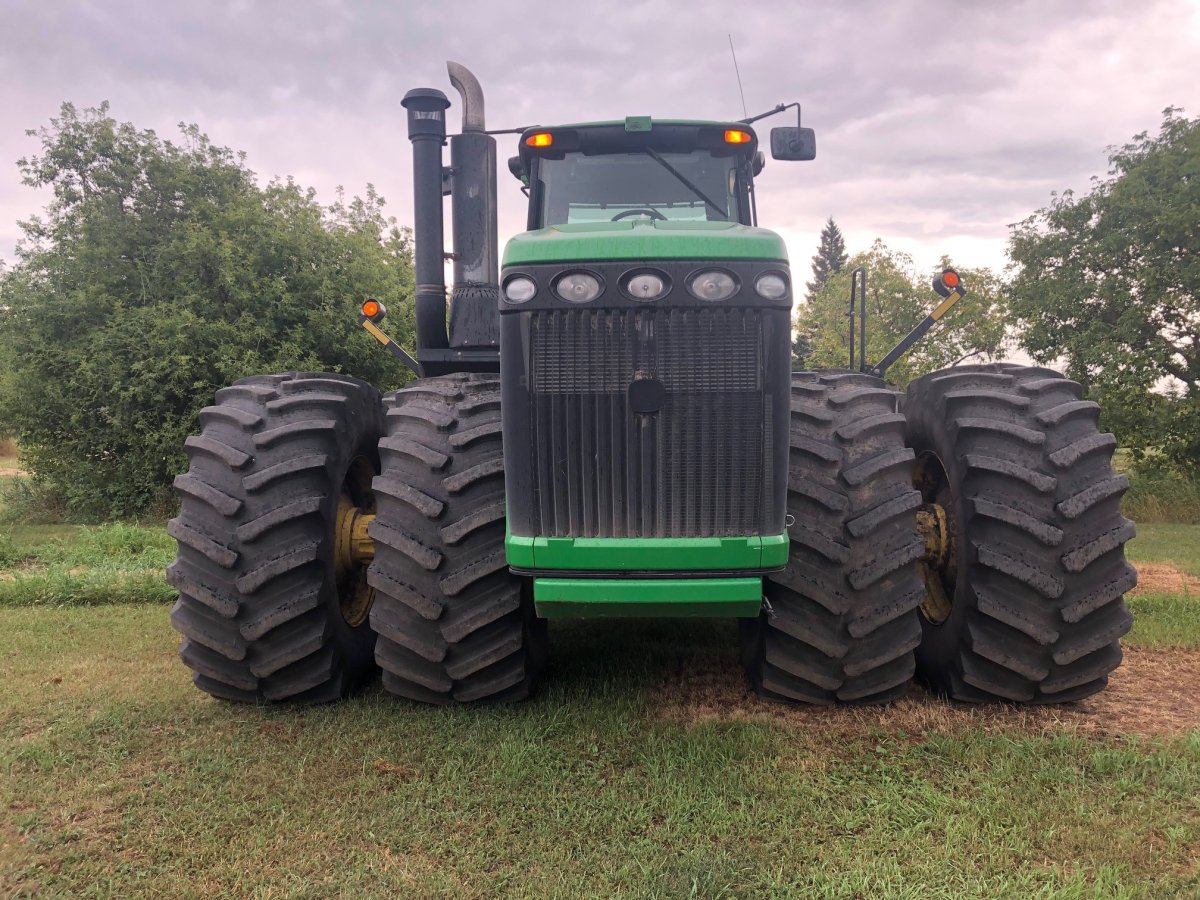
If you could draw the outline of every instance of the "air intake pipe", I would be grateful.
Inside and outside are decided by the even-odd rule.
[[[408,133],[413,149],[415,299],[416,341],[419,359],[421,349],[448,348],[446,322],[446,297],[443,265],[442,148],[446,138],[445,111],[451,103],[440,90],[429,88],[418,88],[408,91],[401,102],[408,116]]]
[[[451,296],[449,343],[451,348],[497,348],[499,344],[499,308],[496,179],[496,140],[485,133],[484,98],[479,82],[467,68],[455,62],[447,62],[450,82],[462,97],[462,134],[451,136],[451,197],[453,217],[454,283]]]

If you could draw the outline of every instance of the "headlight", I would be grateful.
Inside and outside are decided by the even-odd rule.
[[[626,284],[626,290],[633,298],[641,300],[652,300],[662,295],[666,289],[666,283],[662,277],[653,273],[644,272],[630,277]]]
[[[727,273],[720,271],[705,271],[696,275],[691,279],[689,287],[692,293],[699,299],[709,301],[720,301],[729,297],[737,290],[737,284],[733,277]]]
[[[587,273],[578,272],[565,275],[558,279],[555,286],[556,291],[562,299],[572,302],[579,303],[591,301],[601,294],[601,285],[597,278]]]
[[[536,283],[530,278],[523,276],[517,276],[508,280],[504,286],[505,299],[511,303],[525,303],[534,297],[537,291]]]
[[[782,298],[787,292],[787,282],[780,274],[768,273],[760,276],[755,283],[755,291],[764,298],[772,300]]]

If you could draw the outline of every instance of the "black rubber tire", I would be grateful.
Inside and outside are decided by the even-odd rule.
[[[786,569],[764,582],[768,608],[756,619],[741,620],[742,652],[750,680],[759,694],[773,699],[821,704],[885,702],[903,693],[914,672],[914,651],[922,634],[916,610],[923,594],[916,564],[924,546],[917,533],[915,511],[921,500],[911,481],[912,452],[905,447],[898,393],[879,379],[856,373],[807,372],[793,374],[788,498],[790,555]]]
[[[374,636],[367,621],[353,628],[342,617],[333,565],[333,534],[340,489],[354,460],[365,457],[378,472],[377,442],[383,426],[380,392],[362,381],[331,374],[292,373],[247,378],[217,392],[215,405],[200,411],[201,433],[186,440],[189,470],[174,480],[182,502],[179,516],[169,521],[168,532],[178,541],[178,556],[167,572],[168,581],[180,591],[170,619],[184,636],[179,653],[200,689],[223,700],[322,702],[345,696],[374,674]]]
[[[367,578],[377,593],[370,620],[378,635],[376,654],[386,690],[411,700],[436,704],[516,701],[530,696],[545,665],[547,646],[545,623],[534,614],[530,582],[509,572],[505,555],[505,500],[498,376],[458,374],[422,379],[386,397],[386,435],[380,444],[382,470],[374,485],[379,511],[369,530],[377,550]]]
[[[909,445],[919,454],[933,453],[940,459],[952,500],[957,566],[949,618],[935,625],[922,616],[924,637],[917,654],[919,677],[937,691],[958,700],[1054,703],[1080,699],[1101,690],[1122,658],[1119,640],[1133,622],[1122,597],[1136,582],[1136,571],[1124,560],[1123,545],[1134,536],[1134,524],[1120,514],[1120,498],[1129,484],[1124,476],[1114,475],[1110,463],[1116,439],[1097,430],[1098,405],[1081,399],[1081,387],[1051,369],[995,364],[959,367],[926,375],[909,385],[904,405]]]

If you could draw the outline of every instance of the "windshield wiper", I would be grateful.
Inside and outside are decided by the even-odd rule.
[[[706,194],[652,148],[645,146],[645,152],[666,169],[699,198],[714,209],[724,220],[728,221],[728,211],[717,204]]]

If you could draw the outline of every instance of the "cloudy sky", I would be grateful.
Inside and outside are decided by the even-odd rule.
[[[804,123],[818,130],[818,159],[810,163],[769,163],[760,181],[760,220],[786,235],[795,265],[806,270],[821,224],[830,214],[842,225],[852,252],[878,236],[929,266],[945,251],[961,264],[1003,267],[1007,226],[1047,203],[1053,190],[1082,189],[1106,168],[1105,147],[1157,126],[1168,104],[1200,114],[1200,3],[1195,0],[1067,0],[1035,2],[944,0],[868,0],[840,2],[732,0],[650,0],[605,4],[594,0],[390,2],[134,2],[130,0],[0,0],[0,258],[11,258],[20,220],[46,201],[21,183],[15,161],[38,146],[24,131],[46,123],[65,99],[81,107],[111,100],[113,116],[170,137],[180,121],[195,122],[217,142],[247,152],[250,166],[263,178],[291,175],[329,200],[338,184],[354,194],[373,182],[401,224],[411,222],[410,159],[399,98],[412,86],[439,86],[456,100],[445,75],[446,58],[467,64],[484,84],[489,128],[649,114],[667,117],[740,117],[742,109],[726,36],[732,33],[750,113],[793,98],[804,104]],[[500,174],[501,238],[522,227],[523,199],[506,170]],[[501,159],[514,152],[508,138],[501,138]]]

